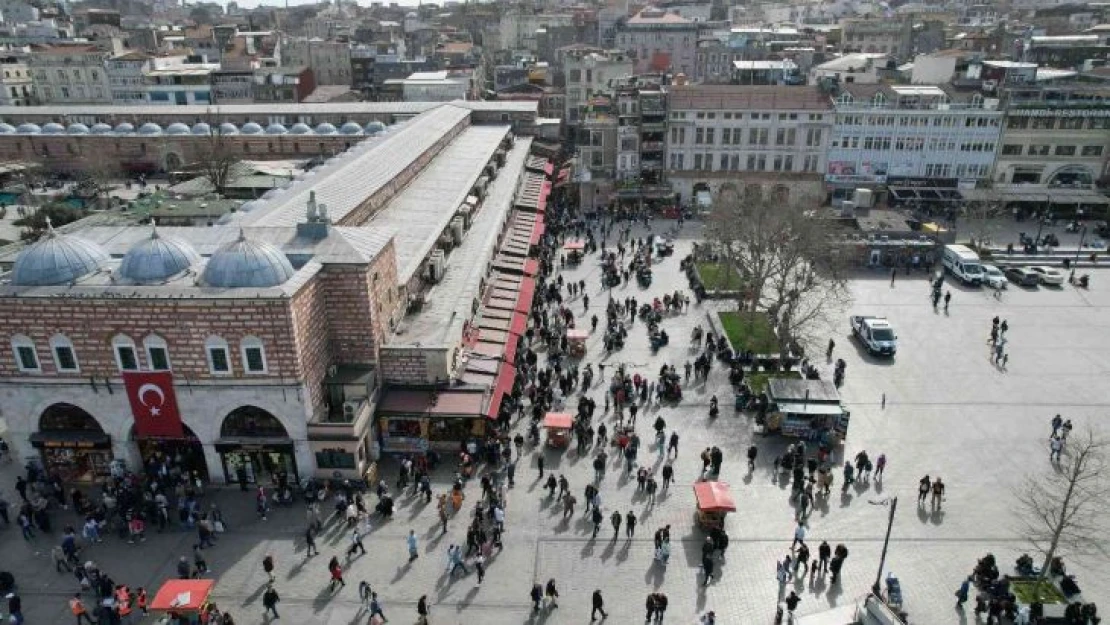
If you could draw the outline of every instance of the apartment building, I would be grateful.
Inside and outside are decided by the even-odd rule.
[[[280,63],[286,67],[307,67],[312,69],[317,85],[345,85],[350,86],[352,82],[350,45],[344,42],[326,41],[316,38],[287,38],[282,40],[280,48]]]
[[[677,14],[655,7],[646,7],[619,27],[616,37],[616,46],[634,56],[636,73],[669,72],[682,73],[692,77],[696,69],[698,36],[701,29],[701,23],[689,20]]]
[[[36,93],[42,103],[71,105],[82,104],[110,104],[112,100],[111,88],[104,65],[107,54],[94,45],[32,45],[28,66],[31,70]]]
[[[108,78],[112,102],[116,105],[134,105],[147,103],[147,97],[144,85],[144,71],[150,62],[151,57],[143,52],[134,51],[112,57],[105,62],[105,68]]]
[[[596,95],[608,95],[612,93],[612,82],[633,75],[634,65],[632,58],[627,54],[618,50],[599,52],[591,49],[565,51],[563,61],[566,85],[566,113],[564,117],[570,130],[582,119],[592,97]]]
[[[825,156],[832,132],[833,108],[828,94],[815,87],[715,85],[674,86],[668,93],[668,114],[666,144],[666,175],[671,187],[681,202],[686,202],[703,190],[715,194],[722,184],[729,183],[739,186],[758,185],[766,189],[780,185],[787,185],[789,197],[800,202],[821,197]]]
[[[1078,84],[1043,86],[1028,84],[1005,89],[1004,100],[1006,106],[1005,121],[994,171],[994,181],[1001,183],[1037,184],[1051,186],[1089,186],[1108,174],[1107,161],[1110,148],[1110,88],[1098,85]]]
[[[22,55],[7,55],[0,58],[0,105],[7,106],[29,106],[36,103],[33,81],[26,57]]]
[[[832,199],[851,197],[855,188],[868,187],[880,190],[884,184],[894,189],[903,183],[926,184],[940,189],[972,185],[990,175],[1000,135],[1003,115],[995,100],[986,100],[978,93],[959,92],[947,86],[921,85],[847,84],[831,95],[836,113],[826,171],[827,190]]]
[[[667,112],[667,98],[659,82],[652,84],[638,76],[637,83],[619,86],[616,90],[616,109],[618,120],[615,173],[616,198],[620,203],[651,207],[670,201],[673,196],[670,186],[666,182],[664,167],[665,163]]]

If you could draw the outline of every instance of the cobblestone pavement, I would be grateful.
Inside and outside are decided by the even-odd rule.
[[[650,506],[614,463],[600,488],[604,511],[635,511],[640,518],[636,538],[613,540],[608,520],[593,541],[581,505],[568,523],[540,486],[533,451],[526,448],[508,503],[504,553],[495,553],[480,587],[473,572],[450,580],[445,573],[447,545],[465,541],[465,519],[454,519],[441,537],[433,508],[403,496],[391,522],[373,521],[365,555],[351,560],[347,586],[334,595],[325,591],[327,558],[348,546],[347,530],[330,524],[319,542],[323,555],[305,559],[301,538],[303,507],[275,510],[267,522],[254,518],[249,496],[231,488],[209,494],[225,508],[230,530],[206,556],[219,581],[215,599],[242,623],[262,622],[260,599],[265,580],[260,561],[267,551],[276,557],[282,622],[366,623],[357,598],[357,580],[368,580],[380,594],[391,622],[414,622],[416,600],[425,593],[432,603],[432,624],[586,623],[592,590],[602,588],[612,624],[640,623],[646,593],[659,589],[671,598],[666,622],[687,623],[711,608],[726,625],[771,622],[779,592],[774,563],[788,552],[795,520],[786,483],[773,479],[769,462],[787,443],[776,437],[754,437],[762,449],[756,471],[748,473],[743,457],[753,438],[750,417],[734,413],[725,373],[717,365],[707,383],[688,386],[682,405],[649,408],[637,421],[646,441],[657,413],[682,436],[674,486]],[[803,598],[798,614],[811,614],[861,598],[875,579],[890,497],[900,497],[886,566],[903,580],[905,607],[914,623],[943,625],[974,620],[953,610],[953,592],[979,556],[993,551],[1005,569],[1025,549],[1011,519],[1014,501],[1011,489],[1028,472],[1048,469],[1046,442],[1050,417],[1060,411],[1081,427],[1105,413],[1110,289],[1100,290],[1096,272],[1093,290],[1012,288],[999,302],[986,293],[954,287],[950,313],[933,312],[924,276],[898,276],[892,288],[885,271],[853,280],[854,300],[837,316],[836,355],[849,363],[843,395],[853,414],[849,437],[838,458],[854,456],[861,449],[890,458],[884,481],[859,484],[819,505],[809,519],[809,543],[845,543],[851,552],[837,586],[820,576],[790,584]],[[726,453],[722,479],[732,484],[740,509],[726,521],[732,541],[719,578],[702,588],[699,568],[702,533],[694,526],[692,484],[701,469],[697,451],[715,443]],[[66,598],[76,588],[72,577],[52,571],[46,537],[27,543],[9,527],[0,531],[0,567],[16,571],[29,624],[69,622]],[[194,535],[177,532],[153,536],[143,545],[128,545],[112,538],[85,551],[117,580],[151,588],[172,575],[177,556],[189,553]],[[661,362],[681,364],[695,355],[687,346],[690,329],[723,304],[709,302],[664,321],[672,343],[652,356],[643,324],[636,322],[626,348],[602,360],[610,365],[622,362],[653,378]],[[864,355],[847,336],[847,313],[886,314],[897,329],[901,342],[896,360],[881,363]],[[613,296],[647,298],[685,285],[677,268],[697,230],[687,224],[675,255],[657,265],[654,288],[618,287]],[[590,456],[545,450],[548,470],[566,474],[578,499],[592,472]],[[1110,562],[1069,562],[1090,600],[1110,604],[1110,593],[1096,581],[1110,578]],[[1011,356],[1007,372],[990,364],[985,343],[992,316],[1008,318]],[[949,488],[941,511],[915,506],[916,481],[925,474],[943,477]],[[532,582],[556,578],[563,596],[559,607],[532,614],[528,597]],[[587,280],[591,311],[603,316],[605,298],[599,295],[596,256],[567,273],[567,278]],[[652,560],[652,532],[671,523],[674,549],[666,569]],[[409,565],[404,538],[411,527],[417,532],[421,557]],[[706,405],[714,393],[721,399],[722,415],[711,422]],[[15,466],[1,467],[3,488],[11,497]],[[600,337],[590,337],[587,361],[601,360]],[[657,469],[656,454],[644,448],[640,461]],[[448,487],[446,472],[435,482],[437,492]],[[590,390],[602,408],[601,386]],[[471,485],[466,511],[478,495]]]

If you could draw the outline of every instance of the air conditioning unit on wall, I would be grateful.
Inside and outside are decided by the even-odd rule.
[[[433,250],[428,267],[428,276],[430,281],[437,284],[443,277],[445,269],[445,255],[442,250]]]

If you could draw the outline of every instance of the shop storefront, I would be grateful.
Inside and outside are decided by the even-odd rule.
[[[148,468],[160,466],[165,463],[172,467],[178,467],[183,473],[195,474],[205,482],[209,481],[208,469],[205,459],[202,444],[190,428],[184,426],[184,438],[154,437],[139,437],[133,427],[132,438],[136,444],[144,467]]]
[[[40,418],[39,431],[30,436],[30,442],[39,451],[43,468],[49,473],[57,474],[64,482],[93,482],[108,477],[113,456],[110,437],[105,433],[95,418],[80,408],[71,404],[60,403],[52,405],[45,410]]]
[[[225,479],[228,483],[276,485],[283,483],[298,483],[300,479],[295,457],[293,442],[278,419],[267,411],[253,406],[242,406],[229,413],[222,424],[220,439],[215,442],[215,448],[220,457]]]
[[[440,392],[399,390],[387,392],[380,404],[377,417],[383,452],[399,454],[423,453],[432,450],[443,452],[455,452],[471,439],[481,440],[486,436],[488,419],[484,412],[484,404],[487,400],[485,392],[459,391]]]

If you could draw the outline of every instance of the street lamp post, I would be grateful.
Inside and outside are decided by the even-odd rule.
[[[1087,227],[1083,226],[1080,231],[1080,237],[1079,241],[1075,255],[1075,262],[1078,262],[1079,257],[1082,251],[1083,246],[1085,237],[1087,231]]]
[[[881,580],[888,548],[891,531],[898,501],[897,497],[890,499],[890,510],[888,518],[888,523],[885,536],[879,565],[875,581],[872,587],[872,593],[877,597],[881,597]]]

